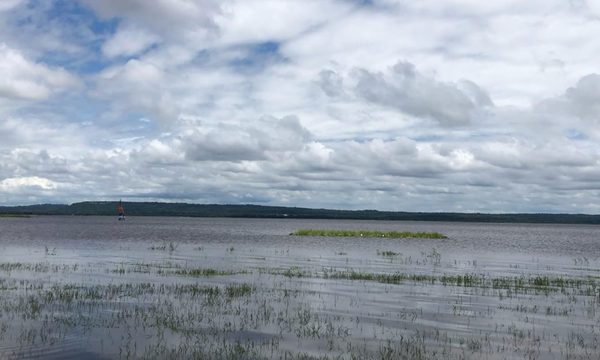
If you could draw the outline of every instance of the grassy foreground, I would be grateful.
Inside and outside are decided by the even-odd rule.
[[[361,230],[333,230],[311,229],[300,229],[290,234],[290,235],[301,236],[312,236],[335,237],[378,237],[401,238],[424,238],[443,239],[448,237],[444,235],[436,232],[405,232],[391,231],[385,232],[381,231]]]

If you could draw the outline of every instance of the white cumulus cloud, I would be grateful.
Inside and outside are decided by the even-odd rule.
[[[0,79],[0,97],[13,99],[36,100],[46,99],[55,94],[70,89],[77,88],[80,84],[77,77],[60,68],[53,68],[41,63],[37,63],[28,59],[21,53],[17,50],[9,47],[4,43],[0,43],[0,73],[2,76]]]
[[[0,191],[10,192],[11,191],[21,191],[28,188],[37,188],[45,190],[51,190],[57,188],[57,184],[50,180],[49,179],[35,176],[30,177],[7,178],[0,181]]]

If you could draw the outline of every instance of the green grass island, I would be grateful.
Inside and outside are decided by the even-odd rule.
[[[388,238],[418,238],[441,239],[447,238],[447,236],[443,234],[435,232],[410,232],[388,231],[358,230],[335,230],[313,229],[301,229],[289,234],[295,236],[310,236],[333,237],[358,237],[379,238],[383,237]]]

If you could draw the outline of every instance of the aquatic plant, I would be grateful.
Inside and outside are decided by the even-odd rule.
[[[169,241],[170,242],[162,241],[164,242],[160,245],[155,245],[151,246],[148,248],[149,250],[166,251],[172,252],[176,250],[178,246],[177,242]]]
[[[289,234],[296,236],[310,236],[333,237],[355,237],[378,238],[420,238],[443,239],[448,237],[438,232],[410,232],[388,231],[358,230],[336,230],[314,229],[301,229]]]
[[[210,268],[182,268],[171,271],[167,270],[161,271],[161,274],[167,275],[172,274],[176,275],[191,276],[201,277],[212,276],[231,275],[245,273],[245,271],[228,271],[218,270]]]
[[[248,284],[244,283],[245,284],[236,284],[228,285],[225,290],[225,292],[229,298],[246,296],[252,293],[255,289],[254,287]]]
[[[388,250],[385,250],[381,251],[377,250],[377,254],[386,257],[395,257],[399,255],[401,254]]]

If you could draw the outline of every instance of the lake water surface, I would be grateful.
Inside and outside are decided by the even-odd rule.
[[[108,358],[341,359],[452,358],[497,359],[539,358],[544,359],[599,358],[600,230],[598,226],[334,220],[256,219],[130,217],[123,223],[112,217],[43,216],[28,218],[0,218],[0,358]],[[448,239],[333,238],[289,236],[292,231],[305,228],[429,232],[442,232]]]

